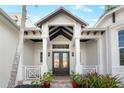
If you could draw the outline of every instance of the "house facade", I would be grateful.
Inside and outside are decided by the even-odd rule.
[[[24,35],[23,58],[20,62],[22,63],[17,66],[23,69],[18,69],[18,73],[15,81],[23,81],[23,83],[27,83],[34,79],[39,79],[41,74],[42,76],[44,72],[51,70],[55,76],[68,76],[71,72],[75,72],[81,74],[85,74],[91,72],[96,72],[100,74],[105,74],[118,75],[123,78],[124,74],[124,49],[123,51],[124,44],[124,40],[123,42],[124,36],[124,6],[120,6],[105,14],[101,17],[93,28],[87,28],[88,24],[84,21],[74,15],[64,8],[62,7],[58,9],[44,18],[40,20],[36,23],[36,27],[26,27],[25,30]],[[0,79],[0,87],[7,87],[9,80],[15,52],[18,44],[19,33],[19,29],[15,22],[1,10],[2,11],[0,15],[5,18],[0,18],[1,25],[0,26],[1,29],[0,34],[1,42],[3,42],[4,37],[7,43],[1,43],[0,47],[1,54],[0,63],[0,73],[1,75],[5,69],[5,74]],[[1,20],[6,19],[6,22]],[[12,34],[7,35],[8,32]],[[11,24],[13,27],[12,29]]]

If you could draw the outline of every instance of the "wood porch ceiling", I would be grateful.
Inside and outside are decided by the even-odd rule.
[[[50,27],[49,28],[49,36],[50,40],[52,40],[57,37],[57,36],[62,35],[68,39],[71,40],[73,36],[73,27],[71,26],[52,26]]]

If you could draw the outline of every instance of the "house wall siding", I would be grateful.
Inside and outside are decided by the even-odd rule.
[[[89,41],[86,43],[86,65],[97,65],[98,63],[98,56],[97,51],[98,53],[97,49],[98,51],[97,45],[97,41],[93,40]]]
[[[106,46],[107,51],[109,51],[108,58],[107,56],[108,60],[108,63],[105,64],[107,64],[107,68],[105,69],[110,70],[112,70],[108,72],[111,72],[112,75],[118,75],[122,77],[124,77],[124,72],[123,74],[124,67],[122,66],[120,66],[120,61],[119,50],[118,43],[119,45],[118,38],[118,31],[122,30],[123,28],[124,30],[124,8],[121,9],[115,12],[115,23],[110,22],[109,20],[113,19],[112,18],[112,16],[111,15],[106,17],[102,22],[101,20],[101,24],[100,22],[96,27],[105,27],[107,28],[106,33],[108,36],[108,38],[106,38],[109,43],[107,48]]]
[[[34,42],[30,40],[28,40],[24,42],[24,55],[23,53],[24,57],[23,55],[24,60],[23,65],[25,65],[29,66],[34,65]]]
[[[8,82],[10,77],[10,73],[11,71],[12,65],[14,61],[15,54],[18,42],[19,35],[18,31],[19,32],[16,28],[15,30],[15,26],[14,28],[8,21],[7,22],[5,18],[1,17],[1,14],[0,17],[0,87],[7,87]]]

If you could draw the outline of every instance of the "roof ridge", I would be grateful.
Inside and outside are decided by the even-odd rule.
[[[37,22],[34,24],[38,26],[40,23],[45,21],[46,23],[47,19],[48,21],[51,16],[52,18],[52,15],[58,15],[55,13],[59,12],[57,13],[61,12],[64,12],[71,16],[71,18],[72,16],[75,21],[76,19],[81,23],[85,24],[86,25],[90,25],[82,19],[72,13],[67,9],[63,7],[59,7],[59,8],[53,11],[53,12],[42,18]]]

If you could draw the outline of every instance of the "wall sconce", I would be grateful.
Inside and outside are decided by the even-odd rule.
[[[72,56],[74,56],[74,52],[72,52]]]
[[[48,52],[48,56],[50,56],[50,52]]]

